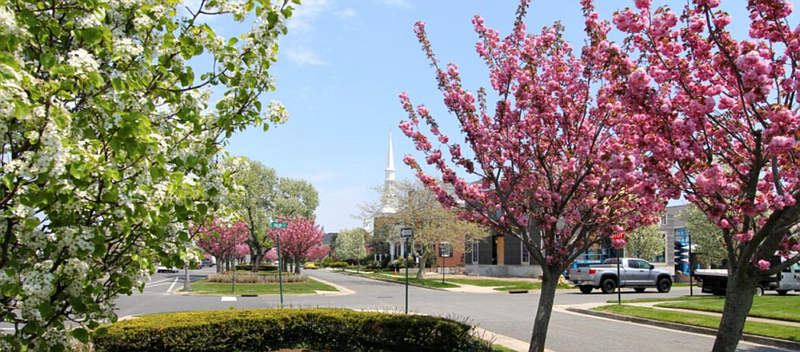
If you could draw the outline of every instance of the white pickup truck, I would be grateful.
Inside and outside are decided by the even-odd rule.
[[[621,258],[621,265],[619,269],[621,280],[619,281],[620,287],[631,287],[637,292],[643,292],[649,287],[654,287],[660,292],[665,293],[670,291],[673,282],[671,274],[667,271],[662,269],[657,269],[647,261],[635,258]],[[603,265],[597,265],[570,269],[569,274],[569,281],[580,288],[581,293],[590,294],[594,288],[600,288],[606,294],[614,292],[617,287],[617,258],[611,258],[604,261]]]
[[[782,272],[777,275],[766,278],[760,282],[756,288],[756,295],[762,295],[765,290],[775,290],[778,294],[783,295],[790,291],[796,291],[800,292],[800,264],[795,264],[786,268]],[[702,282],[702,292],[717,295],[725,295],[728,275],[727,269],[699,269],[694,271],[694,277]]]

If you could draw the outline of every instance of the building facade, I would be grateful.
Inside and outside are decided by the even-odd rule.
[[[465,255],[465,273],[482,276],[511,277],[524,277],[537,278],[542,275],[542,269],[532,260],[530,255],[519,239],[513,236],[494,233],[481,241],[474,241]],[[688,235],[687,224],[682,218],[682,213],[687,210],[688,205],[668,206],[660,219],[659,231],[663,237],[663,252],[653,258],[641,258],[649,261],[656,266],[667,270],[673,273],[677,271],[686,271],[688,267]],[[594,246],[576,259],[572,266],[583,266],[600,264],[606,259],[614,257],[618,254],[609,242]],[[619,254],[624,256],[624,249]]]

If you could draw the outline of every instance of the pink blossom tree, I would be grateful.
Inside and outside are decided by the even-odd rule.
[[[640,131],[636,142],[651,154],[646,167],[657,172],[664,187],[674,198],[682,194],[721,229],[727,254],[728,282],[725,306],[713,351],[735,351],[759,281],[800,260],[800,256],[789,257],[791,251],[799,251],[797,224],[800,220],[800,207],[796,201],[800,196],[800,120],[798,116],[800,77],[800,27],[792,29],[787,19],[792,10],[792,2],[782,0],[749,0],[746,5],[750,15],[749,39],[736,40],[728,29],[732,17],[719,8],[721,0],[693,0],[679,15],[667,7],[651,9],[651,0],[637,0],[635,9],[626,9],[615,14],[614,22],[619,29],[630,34],[626,42],[631,50],[641,53],[643,67],[632,74],[625,103],[640,110],[630,125]],[[773,259],[777,253],[789,259],[782,263]]]
[[[321,245],[324,234],[323,230],[320,226],[316,224],[313,218],[298,217],[282,217],[280,221],[288,223],[286,229],[272,228],[269,232],[269,236],[273,241],[277,241],[277,235],[280,235],[281,249],[281,255],[291,260],[294,264],[294,271],[299,274],[300,272],[300,265],[309,255],[314,247]]]
[[[197,237],[196,244],[203,250],[217,258],[218,270],[220,270],[223,262],[228,263],[237,258],[243,257],[249,253],[249,248],[245,243],[248,233],[248,229],[246,223],[240,221],[230,224],[224,222],[216,218],[197,229]]]
[[[329,246],[320,244],[321,245],[314,246],[309,252],[307,259],[316,261],[317,260],[321,260],[328,256],[330,253],[330,248]]]
[[[588,41],[578,56],[562,36],[563,27],[558,24],[544,28],[539,34],[527,34],[523,21],[529,1],[522,0],[512,33],[503,39],[478,16],[472,21],[479,38],[476,50],[487,65],[492,86],[499,96],[492,114],[485,90],[478,90],[477,96],[463,87],[457,65],[442,67],[434,55],[426,35],[425,24],[418,21],[414,29],[432,65],[447,108],[457,119],[473,156],[462,154],[462,147],[439,130],[439,125],[424,105],[414,107],[406,93],[399,95],[409,119],[400,123],[400,128],[426,156],[425,161],[437,170],[443,183],[452,187],[451,193],[435,178],[427,174],[412,156],[407,155],[403,161],[415,170],[418,178],[436,194],[440,203],[447,208],[453,207],[459,199],[466,203],[461,216],[488,226],[500,234],[520,238],[542,270],[543,283],[529,351],[543,352],[558,279],[577,257],[590,247],[633,228],[651,224],[664,205],[659,196],[655,181],[642,167],[642,158],[636,145],[630,143],[627,121],[630,116],[619,100],[624,87],[624,77],[632,73],[636,66],[621,49],[606,39],[611,24],[599,21],[590,1],[583,1]],[[476,178],[478,182],[469,182],[457,174],[454,166]],[[420,121],[424,121],[434,140],[421,131]],[[446,161],[445,152],[450,152],[450,162]]]

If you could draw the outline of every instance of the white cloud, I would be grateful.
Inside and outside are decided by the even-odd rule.
[[[303,47],[294,47],[285,49],[288,59],[294,62],[299,65],[304,66],[329,66],[329,63],[321,59],[318,55],[307,48]]]
[[[357,12],[353,9],[348,7],[338,11],[334,12],[334,15],[343,20],[350,20],[354,19],[358,16]]]
[[[288,19],[287,26],[290,31],[305,33],[312,31],[314,28],[313,23],[319,15],[328,9],[331,4],[330,0],[304,0],[301,5],[293,12],[292,17]]]

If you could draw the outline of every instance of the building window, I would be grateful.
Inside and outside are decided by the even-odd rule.
[[[530,255],[528,250],[526,246],[525,246],[523,242],[521,242],[521,250],[522,256],[521,254],[522,262],[523,263],[529,263],[530,259]]]
[[[479,241],[473,241],[472,246],[472,263],[474,264],[478,264],[479,258],[478,254],[479,252]]]
[[[661,225],[666,226],[667,224],[667,215],[665,214],[661,216]]]

